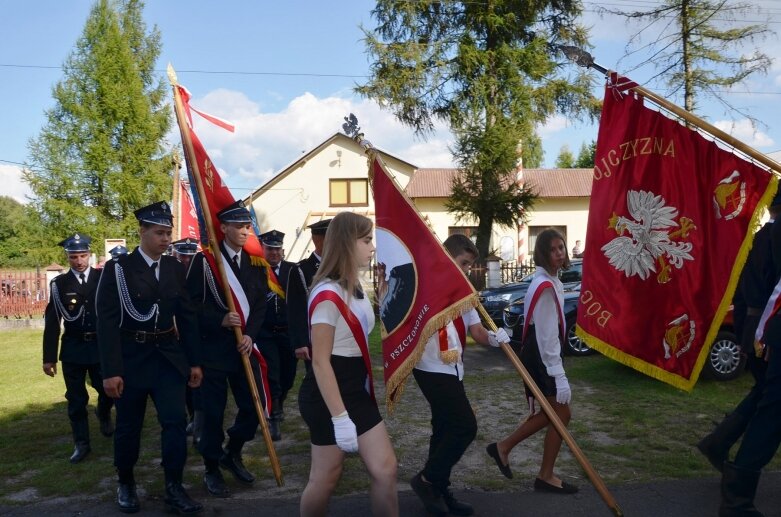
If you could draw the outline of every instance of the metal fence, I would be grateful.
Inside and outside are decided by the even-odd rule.
[[[535,268],[532,258],[525,261],[503,261],[500,263],[501,283],[505,284],[519,281],[525,276],[534,272]],[[473,267],[470,272],[469,278],[475,289],[479,291],[485,289],[487,285],[487,274],[488,272],[486,267]]]
[[[45,271],[0,270],[0,318],[7,319],[18,319],[42,317],[48,300],[48,285]]]

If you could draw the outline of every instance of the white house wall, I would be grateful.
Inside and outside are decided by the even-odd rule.
[[[530,215],[530,219],[522,229],[519,236],[520,251],[527,258],[533,256],[533,250],[528,249],[528,226],[534,226],[546,227],[557,226],[566,227],[567,246],[570,254],[576,240],[581,240],[583,246],[587,245],[586,231],[587,227],[589,198],[583,197],[569,197],[567,198],[553,198],[539,199]]]

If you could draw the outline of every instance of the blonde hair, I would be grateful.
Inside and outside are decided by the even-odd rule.
[[[371,234],[373,227],[373,222],[366,217],[349,212],[341,212],[330,221],[324,240],[322,261],[312,281],[311,288],[325,278],[335,281],[345,290],[348,303],[359,285],[358,272],[360,265],[356,252],[356,245],[358,240]]]

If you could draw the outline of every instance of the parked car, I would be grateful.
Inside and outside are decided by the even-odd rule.
[[[496,288],[483,290],[479,293],[480,301],[497,327],[503,327],[503,312],[506,307],[517,300],[523,299],[530,285],[533,278],[533,274],[529,274],[518,282],[509,283]],[[582,277],[582,260],[573,260],[570,268],[561,272],[559,277],[566,287],[580,284]]]
[[[741,354],[739,344],[733,328],[732,309],[726,316],[714,341],[711,345],[708,359],[703,368],[703,375],[716,380],[723,381],[734,379],[740,375],[745,368],[746,358],[745,354]],[[578,337],[575,333],[575,328],[577,317],[578,300],[580,295],[580,283],[564,289],[564,303],[566,342],[562,353],[579,357],[597,353]],[[503,325],[511,336],[511,345],[519,352],[523,329],[523,320],[524,300],[520,299],[506,307],[503,312]]]

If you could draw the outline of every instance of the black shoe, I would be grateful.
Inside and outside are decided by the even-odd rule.
[[[281,434],[280,421],[277,419],[269,419],[268,421],[269,427],[269,431],[272,441],[277,441],[281,440]]]
[[[236,480],[241,483],[249,486],[253,484],[255,480],[255,476],[248,471],[243,464],[241,456],[239,453],[233,453],[226,452],[219,458],[219,465],[232,473]]]
[[[192,514],[197,513],[203,510],[203,505],[200,503],[191,499],[184,489],[180,482],[166,482],[165,493],[165,497],[164,501],[168,511],[175,512],[179,514]]]
[[[444,501],[440,492],[432,484],[427,482],[422,479],[422,473],[419,473],[410,480],[410,486],[423,503],[427,511],[436,515],[446,515],[448,512],[448,508]]]
[[[100,429],[101,434],[106,437],[111,437],[113,434],[115,429],[114,425],[112,421],[110,409],[108,415],[100,415],[96,410],[96,416],[98,417]]]
[[[73,453],[69,459],[70,463],[75,464],[80,462],[90,453],[91,449],[89,443],[85,442],[76,442]]]
[[[442,497],[448,509],[450,514],[458,516],[470,516],[474,514],[474,510],[472,505],[457,500],[454,496],[451,491],[446,489],[447,490],[442,491]]]
[[[215,468],[214,470],[206,471],[203,478],[204,484],[210,495],[220,498],[226,498],[230,496],[230,492],[219,468]]]
[[[117,503],[120,511],[124,513],[136,513],[140,510],[140,506],[136,490],[136,485],[134,484],[120,483],[117,492]]]
[[[490,443],[486,448],[487,454],[493,458],[497,466],[502,474],[508,479],[512,479],[513,475],[508,463],[507,465],[503,463],[498,452],[497,445],[496,443]]]
[[[538,491],[542,491],[554,493],[565,494],[573,494],[579,491],[578,487],[567,483],[562,480],[562,486],[560,487],[550,484],[539,478],[535,478],[534,486],[534,490]]]

